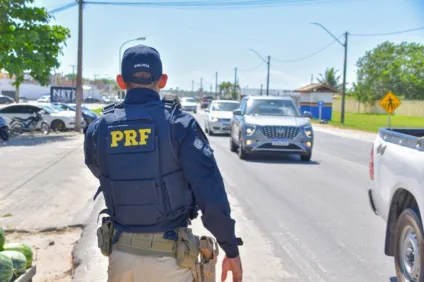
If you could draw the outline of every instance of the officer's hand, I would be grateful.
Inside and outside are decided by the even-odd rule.
[[[221,280],[222,282],[226,281],[227,277],[227,272],[231,270],[233,277],[232,281],[235,282],[242,282],[242,265],[241,261],[240,256],[239,256],[235,258],[228,258],[225,256],[223,260],[222,267],[222,271]]]

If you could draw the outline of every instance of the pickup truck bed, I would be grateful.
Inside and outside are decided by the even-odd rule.
[[[372,147],[370,165],[370,177],[374,183],[373,187],[369,192],[370,203],[374,212],[382,217],[387,223],[385,243],[385,255],[394,256],[396,272],[399,282],[408,281],[424,281],[424,235],[422,219],[424,218],[424,129],[389,129],[380,129]]]

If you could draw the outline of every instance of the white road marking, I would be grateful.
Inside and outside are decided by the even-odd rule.
[[[329,157],[343,162],[359,168],[364,169],[369,169],[368,166],[363,165],[347,160],[343,158],[339,157],[333,155],[320,150],[314,149],[314,152],[319,152],[317,153],[323,154]]]

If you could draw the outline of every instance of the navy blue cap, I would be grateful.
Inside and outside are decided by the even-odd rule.
[[[150,84],[160,79],[162,75],[162,64],[159,52],[155,49],[151,47],[144,45],[137,45],[129,48],[124,52],[121,67],[122,74],[124,81],[128,82],[132,82],[138,84]],[[151,74],[151,77],[147,78],[139,77],[132,77],[137,72],[146,72]]]

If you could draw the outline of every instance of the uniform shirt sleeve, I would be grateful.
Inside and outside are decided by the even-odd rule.
[[[96,147],[97,149],[97,130],[99,123],[100,119],[97,119],[84,129],[85,140],[84,141],[84,149],[85,163],[95,177],[99,178],[100,174],[100,169],[98,163]]]
[[[172,130],[174,142],[177,148],[177,154],[186,178],[192,187],[197,203],[202,213],[202,220],[204,227],[212,233],[221,247],[229,258],[234,258],[239,255],[239,251],[235,234],[235,221],[230,217],[231,210],[222,177],[213,154],[213,150],[210,145],[206,136],[194,117],[185,113],[180,113],[175,117]]]

